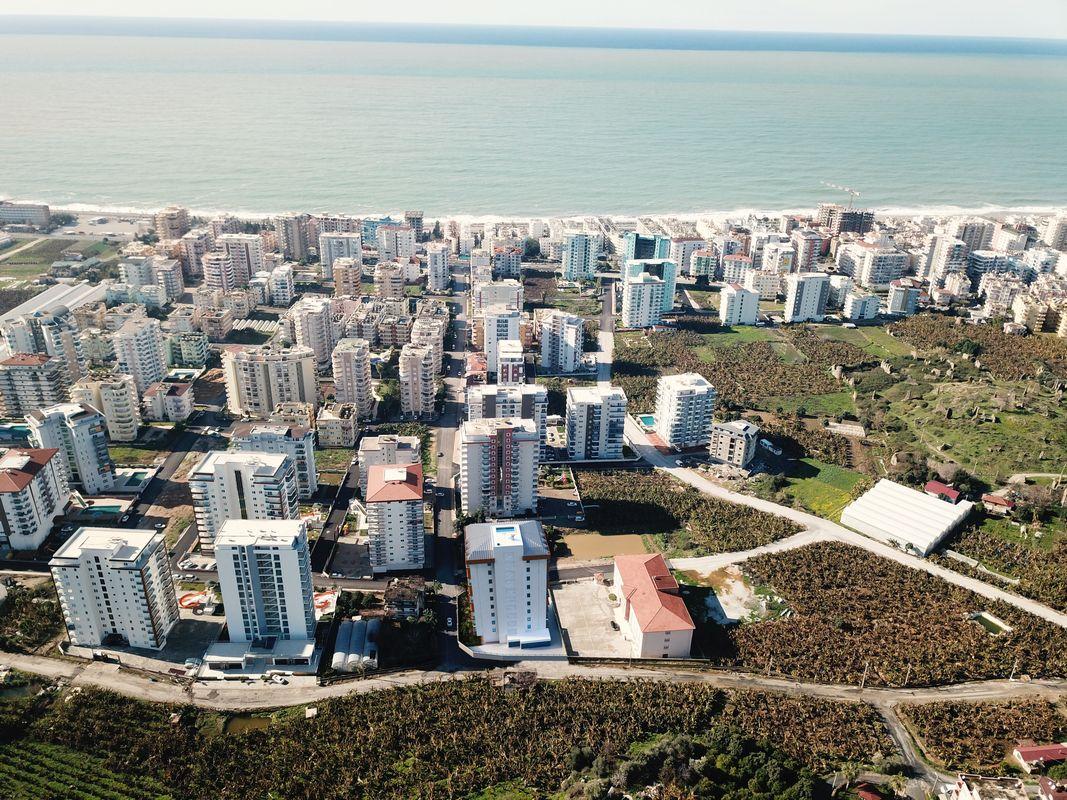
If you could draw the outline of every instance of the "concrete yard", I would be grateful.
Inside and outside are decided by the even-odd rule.
[[[626,658],[631,657],[631,648],[623,633],[612,628],[611,623],[615,617],[609,596],[612,589],[590,579],[556,585],[552,590],[560,623],[565,632],[564,638],[572,655],[591,657]]]

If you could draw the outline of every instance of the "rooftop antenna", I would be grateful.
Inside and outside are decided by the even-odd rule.
[[[820,183],[824,186],[841,191],[849,194],[850,198],[848,206],[848,211],[852,210],[855,199],[860,196],[859,192],[848,187],[832,183],[821,181]]]

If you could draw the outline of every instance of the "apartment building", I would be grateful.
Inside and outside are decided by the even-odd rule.
[[[427,259],[427,289],[432,292],[444,292],[448,290],[451,279],[449,252],[448,244],[439,242],[426,245]]]
[[[503,643],[517,647],[534,647],[550,643],[547,578],[549,551],[542,524],[535,519],[510,522],[494,522],[468,525],[464,534],[465,558],[475,632],[484,643]]]
[[[192,383],[166,380],[152,384],[143,393],[142,404],[143,416],[151,421],[184,422],[194,413],[195,398]]]
[[[238,351],[223,351],[222,366],[226,387],[228,408],[232,414],[266,418],[277,404],[290,402],[308,403],[317,408],[318,397],[315,373],[315,354],[310,348],[301,346],[284,347],[267,344]]]
[[[64,359],[43,354],[26,354],[20,353],[0,361],[0,416],[7,419],[20,419],[32,410],[68,401],[70,387],[69,371]]]
[[[333,261],[331,268],[334,285],[334,296],[339,297],[357,297],[363,294],[362,284],[363,272],[363,265],[359,260],[348,258],[338,258]]]
[[[522,342],[514,340],[502,340],[497,343],[497,362],[496,383],[503,386],[520,385],[525,384],[526,374],[525,355]]]
[[[298,500],[299,496],[295,465],[292,459],[280,453],[214,451],[206,454],[188,476],[201,548],[205,552],[213,552],[217,535],[226,520],[294,520],[299,518]]]
[[[494,247],[492,255],[492,265],[494,276],[498,278],[521,278],[521,268],[522,250],[516,247]]]
[[[399,358],[399,378],[402,414],[414,417],[428,417],[434,413],[436,388],[435,379],[436,374],[433,347],[410,343],[403,346]]]
[[[821,272],[801,272],[786,276],[786,299],[782,320],[787,323],[810,321],[820,322],[825,315],[829,290],[829,275]]]
[[[678,271],[677,263],[668,259],[645,259],[643,260],[634,260],[627,263],[623,270],[624,279],[649,275],[659,278],[663,281],[663,295],[661,299],[661,313],[667,313],[673,309]]]
[[[470,313],[472,317],[481,315],[488,307],[499,305],[521,310],[524,302],[524,290],[521,282],[512,278],[498,281],[494,281],[472,284],[470,292]]]
[[[215,544],[219,583],[226,615],[229,642],[242,643],[261,641],[271,637],[282,640],[310,641],[315,638],[314,596],[306,524],[299,520],[230,520],[221,525]]]
[[[795,263],[798,271],[809,271],[814,269],[820,259],[825,243],[829,238],[826,234],[807,228],[793,230],[790,237],[795,253]]]
[[[665,294],[664,280],[644,272],[639,275],[625,278],[623,282],[623,296],[621,322],[622,328],[646,328],[660,324]]]
[[[749,290],[736,283],[729,283],[720,290],[719,311],[720,323],[725,326],[746,325],[754,325],[757,319],[760,294]]]
[[[412,344],[430,347],[433,353],[434,373],[436,375],[442,372],[444,353],[444,342],[448,324],[447,317],[432,317],[424,316],[415,318],[412,324],[411,337]]]
[[[220,248],[232,259],[236,286],[246,288],[252,275],[266,268],[265,253],[262,238],[256,234],[227,233],[216,237],[216,246]]]
[[[755,454],[760,430],[757,426],[744,420],[736,420],[728,422],[712,424],[709,446],[710,460],[743,468],[747,466]]]
[[[532,420],[535,424],[539,439],[539,460],[543,460],[545,454],[548,395],[546,387],[536,384],[510,385],[486,384],[469,386],[466,393],[467,419],[472,421],[489,418],[507,418],[512,417]]]
[[[376,436],[365,436],[361,439],[357,453],[360,487],[362,494],[366,498],[370,468],[379,465],[404,465],[422,463],[420,439],[415,436],[401,436],[389,434]]]
[[[108,374],[83,378],[72,385],[70,397],[72,402],[91,405],[102,413],[105,418],[108,438],[114,442],[128,442],[136,440],[142,420],[137,386],[131,375],[121,374]]]
[[[864,321],[876,318],[880,308],[880,299],[878,295],[856,291],[852,291],[846,295],[842,311],[842,315],[845,319],[853,321]]]
[[[62,307],[52,310],[38,310],[20,315],[8,315],[0,321],[0,329],[4,352],[9,355],[24,354],[38,354],[60,357],[65,361],[71,377],[76,378],[84,374],[86,367],[86,358],[79,333],[79,327],[72,313]]]
[[[4,545],[15,551],[35,551],[43,544],[51,530],[55,519],[63,515],[71,497],[62,455],[58,449],[14,448],[0,451],[0,529]]]
[[[565,281],[576,281],[592,279],[595,275],[597,267],[597,256],[599,252],[599,240],[596,236],[582,232],[565,234],[562,256],[562,276]]]
[[[223,250],[216,250],[204,254],[201,258],[201,262],[203,273],[203,287],[211,291],[229,292],[238,287],[234,259]]]
[[[268,421],[243,423],[234,426],[230,440],[230,450],[238,452],[274,453],[288,456],[295,464],[298,493],[301,499],[311,499],[318,490],[318,477],[315,453],[315,434],[312,428]]]
[[[558,310],[551,310],[540,316],[541,371],[548,374],[571,373],[579,371],[584,350],[584,321],[581,317]]]
[[[92,406],[82,403],[61,403],[31,411],[25,418],[30,430],[29,437],[34,447],[60,450],[59,462],[63,467],[66,480],[71,485],[80,487],[85,494],[92,495],[103,494],[114,490],[116,483],[115,467],[107,447],[106,424],[104,416]]]
[[[713,412],[717,396],[714,387],[702,376],[694,372],[660,377],[658,382],[656,399],[654,431],[668,447],[679,450],[708,445],[710,436]]]
[[[537,481],[540,441],[535,422],[529,419],[511,418],[487,418],[461,423],[457,444],[460,451],[460,477],[459,482],[463,512],[471,515],[480,509],[489,517],[509,517],[536,512],[537,498]]]
[[[568,457],[572,460],[622,459],[623,455],[624,433],[627,405],[627,398],[624,391],[618,387],[597,386],[593,387],[572,387],[567,390],[566,403],[566,424]]]
[[[916,282],[906,279],[898,279],[890,283],[887,301],[887,313],[893,315],[911,316],[917,313],[919,299],[921,292],[921,285],[916,285]]]
[[[194,278],[203,276],[203,257],[212,250],[213,244],[210,233],[204,229],[195,229],[188,232],[181,237],[179,244],[180,259],[187,275]]]
[[[361,270],[363,261],[362,237],[359,232],[331,232],[320,234],[318,241],[319,258],[324,280],[335,280],[334,265],[337,259],[346,259],[346,263],[357,265]]]
[[[423,504],[423,466],[419,463],[403,465],[378,465],[370,467],[368,474],[368,487],[365,499],[371,567],[375,574],[404,570],[421,570],[425,562],[425,547],[426,527]]]
[[[139,392],[143,392],[149,385],[163,379],[167,373],[166,358],[159,321],[148,318],[126,320],[113,336],[117,364],[119,371],[132,376]]]
[[[339,340],[332,354],[332,371],[335,388],[335,400],[340,403],[354,405],[359,416],[366,417],[372,413],[376,399],[374,395],[371,374],[370,345],[366,340],[357,338],[345,338]]]
[[[161,531],[82,527],[56,551],[49,564],[70,642],[80,647],[94,647],[115,643],[124,643],[134,647],[158,650],[166,646],[168,635],[180,618],[164,535]]]
[[[416,236],[413,229],[407,225],[378,225],[376,235],[379,257],[379,261],[390,261],[405,260],[415,255]]]
[[[357,439],[358,429],[357,419],[358,413],[355,405],[347,403],[326,403],[320,408],[316,418],[315,429],[318,446],[324,448],[353,448]]]
[[[404,298],[404,288],[405,282],[402,267],[394,261],[381,261],[375,266],[374,275],[374,282],[376,294],[379,298],[386,300],[398,300]]]
[[[484,325],[483,332],[483,350],[486,355],[488,370],[491,375],[495,375],[498,370],[498,345],[501,341],[510,340],[520,341],[520,327],[522,319],[522,312],[515,308],[499,304],[495,304],[486,308],[483,314]]]
[[[669,254],[665,257],[675,264],[681,273],[687,275],[693,275],[692,259],[695,253],[701,251],[707,246],[707,242],[699,237],[683,236],[670,239]]]
[[[156,212],[153,216],[153,229],[160,240],[179,239],[191,230],[190,221],[188,210],[182,207],[171,206]]]
[[[290,307],[285,316],[292,328],[294,341],[297,345],[309,348],[314,354],[316,363],[320,368],[330,364],[333,351],[340,336],[339,325],[335,323],[335,313],[330,298],[314,296],[305,296]]]

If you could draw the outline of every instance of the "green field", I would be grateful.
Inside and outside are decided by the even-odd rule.
[[[315,448],[315,455],[316,467],[318,471],[345,472],[349,467],[352,459],[356,456],[352,448],[335,448],[323,449]]]
[[[809,458],[805,458],[795,463],[792,474],[788,475],[789,484],[784,490],[786,494],[817,515],[827,519],[838,520],[843,509],[852,499],[851,491],[863,478],[862,474]]]
[[[42,800],[49,798],[68,800],[169,800],[171,796],[164,786],[151,779],[134,775],[120,775],[106,768],[104,760],[60,746],[24,740],[16,744],[0,744],[0,795],[7,800]]]
[[[701,308],[701,310],[718,310],[720,292],[701,289],[687,288],[687,291],[690,296]]]
[[[134,467],[139,466],[153,466],[166,455],[167,451],[153,447],[117,444],[109,444],[108,449],[112,459],[117,465]]]
[[[95,256],[103,260],[114,254],[114,250],[104,243],[91,240],[75,240],[63,238],[47,238],[30,248],[12,255],[11,251],[25,244],[23,240],[17,241],[15,245],[7,250],[7,259],[0,252],[0,277],[25,278],[33,277],[47,272],[54,261],[61,260],[61,252],[68,250],[76,250],[87,256]]]
[[[887,436],[893,447],[923,445],[934,458],[953,461],[984,480],[997,484],[1016,472],[1056,472],[1063,467],[1063,454],[1067,452],[1067,409],[1050,390],[1033,383],[996,381],[991,383],[939,383],[926,392],[899,383],[884,393],[889,406],[885,421],[900,430]]]
[[[855,413],[856,409],[852,397],[852,390],[842,390],[842,391],[819,395],[782,396],[765,398],[759,405],[766,410],[775,410],[780,408],[787,413],[797,413],[802,407],[808,416],[827,416],[832,417],[842,413]]]
[[[885,357],[907,355],[911,353],[912,348],[904,342],[891,336],[884,327],[875,326],[851,328],[846,328],[836,325],[815,326],[815,330],[823,339],[842,341],[856,346],[877,357]]]
[[[736,327],[723,328],[720,332],[704,334],[705,346],[696,350],[697,354],[703,361],[714,361],[714,351],[717,349],[750,342],[768,341],[774,343],[782,343],[778,332],[774,328],[750,326],[736,326]]]

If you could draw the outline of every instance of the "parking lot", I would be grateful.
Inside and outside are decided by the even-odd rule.
[[[564,638],[568,645],[570,654],[589,657],[626,658],[631,657],[631,648],[623,633],[613,629],[614,611],[610,598],[612,588],[598,583],[593,579],[559,584],[552,589],[560,624],[565,632]]]

